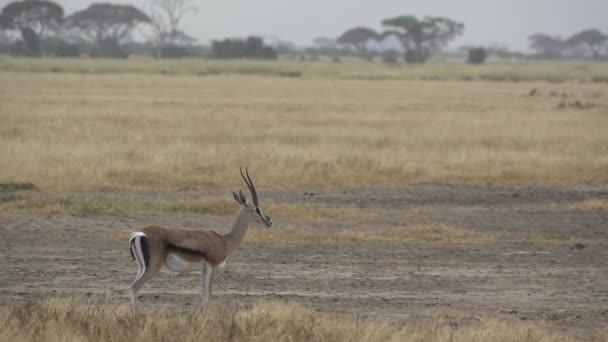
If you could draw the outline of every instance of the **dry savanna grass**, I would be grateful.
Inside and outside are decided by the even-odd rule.
[[[238,170],[239,165],[249,165],[258,188],[399,186],[423,182],[482,184],[528,184],[547,185],[608,181],[608,105],[605,85],[598,83],[575,83],[426,81],[393,79],[345,79],[340,77],[316,76],[297,78],[227,75],[199,77],[188,74],[174,75],[120,73],[94,74],[17,72],[3,71],[0,78],[0,182],[32,182],[42,191],[75,191],[197,188],[234,188],[242,185]],[[567,101],[581,101],[581,106],[559,106],[562,99],[549,93],[567,94]],[[448,66],[437,66],[437,72],[451,72]],[[537,96],[527,96],[532,88],[540,89]],[[602,64],[589,64],[589,68],[607,68]],[[365,63],[348,68],[366,68]],[[4,59],[2,63],[21,63]],[[95,63],[88,60],[72,63]]]
[[[103,299],[47,298],[38,301],[11,306],[5,305],[0,307],[0,341],[49,341],[198,341],[202,340],[217,341],[398,341],[465,341],[469,342],[482,341],[560,341],[573,338],[548,331],[541,323],[520,321],[495,317],[476,318],[460,315],[436,313],[399,325],[382,321],[360,322],[353,318],[338,317],[310,310],[298,304],[271,302],[260,302],[249,308],[214,306],[204,315],[195,313],[160,311],[131,318],[127,306],[112,304]]]

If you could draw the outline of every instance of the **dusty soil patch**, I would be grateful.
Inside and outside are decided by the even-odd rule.
[[[387,227],[404,227],[420,225],[447,225],[497,237],[487,241],[384,241],[316,244],[295,241],[287,243],[246,242],[218,276],[213,301],[250,303],[258,299],[285,299],[300,302],[312,308],[365,318],[380,316],[397,321],[406,321],[428,309],[465,311],[476,315],[501,314],[525,320],[547,321],[555,328],[588,337],[608,324],[608,216],[605,210],[578,210],[570,205],[590,200],[604,201],[608,199],[608,187],[582,186],[569,188],[487,187],[421,185],[399,189],[371,189],[337,190],[301,189],[262,193],[262,201],[343,208],[376,213],[374,217],[360,222],[335,218],[312,220],[280,219],[280,213],[267,213],[277,218],[274,229],[307,229],[329,233],[343,231],[352,227],[381,231]],[[0,220],[0,303],[20,302],[42,295],[107,294],[118,302],[127,301],[126,288],[136,273],[136,268],[129,255],[126,241],[100,238],[100,234],[122,234],[150,224],[222,230],[230,224],[232,217],[194,213],[92,214],[14,210],[1,210]],[[200,281],[198,274],[178,275],[164,272],[141,291],[144,310],[153,310],[158,306],[185,309],[198,305]],[[172,200],[192,200],[218,196],[217,192],[185,191],[161,193],[105,193],[106,196]],[[576,243],[584,243],[584,248],[571,248]],[[302,195],[313,190],[314,196]]]

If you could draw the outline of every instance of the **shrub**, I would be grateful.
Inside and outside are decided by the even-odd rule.
[[[186,57],[188,56],[188,52],[186,48],[181,46],[173,45],[165,45],[160,48],[160,57],[163,58],[181,58]]]
[[[482,47],[477,47],[479,48],[474,48],[470,49],[468,54],[467,63],[472,64],[478,65],[484,63],[487,57],[487,53],[486,49]]]
[[[382,58],[384,63],[389,64],[397,64],[399,61],[399,53],[393,50],[391,50],[384,53]]]
[[[105,39],[97,42],[97,45],[91,53],[91,57],[95,58],[99,57],[112,58],[127,58],[129,55],[125,47],[121,46],[117,40],[113,39]]]
[[[81,45],[77,44],[70,43],[63,41],[59,41],[55,47],[54,51],[54,55],[58,57],[80,57],[82,53]]]
[[[215,58],[244,58],[267,59],[277,59],[277,52],[271,46],[264,46],[262,38],[250,36],[246,39],[227,39],[220,41],[212,41],[212,53]]]
[[[430,58],[430,51],[425,50],[419,51],[414,50],[412,49],[413,50],[408,50],[405,54],[405,58],[406,62],[411,64],[424,63]]]

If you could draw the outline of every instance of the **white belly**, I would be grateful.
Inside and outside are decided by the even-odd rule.
[[[178,256],[173,254],[169,254],[165,261],[165,267],[171,271],[178,273],[186,273],[198,271],[202,271],[205,263],[205,261],[203,260],[199,262],[190,262],[183,259]]]

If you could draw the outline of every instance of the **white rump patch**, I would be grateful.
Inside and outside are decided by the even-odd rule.
[[[143,232],[135,232],[131,234],[130,243],[130,248],[134,247],[135,250],[133,252],[135,256],[138,263],[138,269],[139,267],[138,274],[136,280],[140,278],[144,274],[146,269],[145,265],[145,261],[142,250],[141,245],[141,238],[146,236]],[[134,246],[131,246],[132,242]]]

